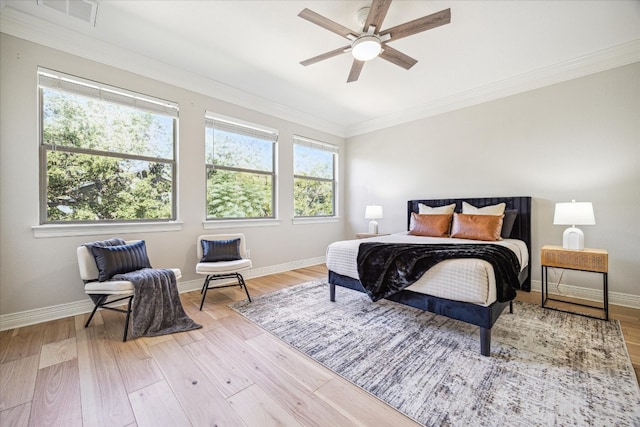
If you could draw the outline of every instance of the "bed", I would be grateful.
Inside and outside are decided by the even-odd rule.
[[[487,291],[474,291],[467,274],[461,274],[456,277],[456,262],[472,263],[474,259],[455,260],[444,260],[432,268],[438,270],[435,275],[428,271],[414,284],[396,293],[386,296],[386,299],[475,325],[480,328],[480,353],[485,356],[490,356],[491,348],[491,328],[508,305],[513,313],[512,299],[515,295],[499,300],[491,290],[495,283],[491,281],[491,274],[487,274],[488,278]],[[460,213],[464,201],[476,208],[490,207],[505,202],[505,213],[517,211],[510,233],[506,238],[496,242],[485,242],[509,247],[513,251],[519,252],[520,270],[516,277],[520,290],[531,291],[531,263],[529,257],[531,253],[531,197],[491,197],[489,198],[462,198],[410,200],[407,205],[407,230],[411,229],[412,213],[419,213],[424,206],[436,208],[455,204],[455,212]],[[358,273],[354,274],[354,259],[360,245],[367,242],[406,242],[417,236],[409,236],[406,232],[392,235],[358,240],[334,242],[327,248],[327,260],[330,300],[335,302],[337,286],[365,292],[359,278]],[[455,288],[462,289],[452,294],[441,286],[439,291],[429,291],[430,281],[437,283],[439,273],[449,274],[448,280],[457,280]],[[454,242],[460,239],[435,238],[431,243]],[[465,241],[459,243],[481,243]]]

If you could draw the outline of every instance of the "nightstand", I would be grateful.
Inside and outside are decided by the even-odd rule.
[[[388,235],[388,233],[379,233],[381,234],[373,233],[356,233],[356,238],[359,239],[372,237],[376,237],[381,236]]]
[[[594,318],[605,320],[609,320],[608,301],[608,251],[601,249],[591,249],[575,250],[565,249],[560,246],[553,246],[547,245],[542,247],[541,252],[541,279],[542,307],[555,310],[568,312]],[[590,272],[603,274],[603,307],[550,298],[548,294],[548,267],[564,269]],[[593,308],[603,310],[604,318],[569,311],[547,306],[547,301],[555,301],[585,307]]]

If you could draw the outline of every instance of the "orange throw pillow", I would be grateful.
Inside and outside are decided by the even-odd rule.
[[[501,240],[501,231],[504,215],[486,215],[464,214],[454,213],[451,233],[451,237],[466,239],[489,241],[494,241]]]
[[[450,227],[452,219],[452,214],[418,214],[413,211],[411,219],[411,225],[409,233],[411,235],[435,237],[448,237],[449,235]]]

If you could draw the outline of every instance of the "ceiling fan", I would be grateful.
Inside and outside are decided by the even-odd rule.
[[[401,24],[381,31],[381,27],[392,0],[373,0],[370,8],[363,8],[360,12],[368,12],[361,31],[354,31],[323,16],[306,8],[297,15],[302,18],[350,40],[351,44],[299,62],[305,66],[351,51],[354,59],[347,81],[352,82],[358,79],[365,62],[378,56],[407,70],[417,63],[417,60],[391,47],[387,43],[443,25],[450,23],[450,9],[446,9],[436,13]]]

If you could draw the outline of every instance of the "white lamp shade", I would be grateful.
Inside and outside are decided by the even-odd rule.
[[[383,216],[382,206],[376,205],[367,205],[365,211],[365,219],[371,219],[369,226],[369,234],[378,234],[378,224],[376,220],[382,218]]]
[[[595,218],[592,203],[590,202],[574,202],[562,203],[556,203],[553,224],[558,225],[595,225]]]
[[[554,217],[554,224],[561,225],[572,225],[563,232],[563,248],[571,250],[580,250],[584,249],[584,233],[574,225],[595,225],[595,218],[591,202],[577,202],[573,201],[569,203],[557,203],[555,208]]]
[[[378,219],[383,218],[383,213],[382,206],[376,205],[368,205],[366,206],[365,215],[365,219]]]

